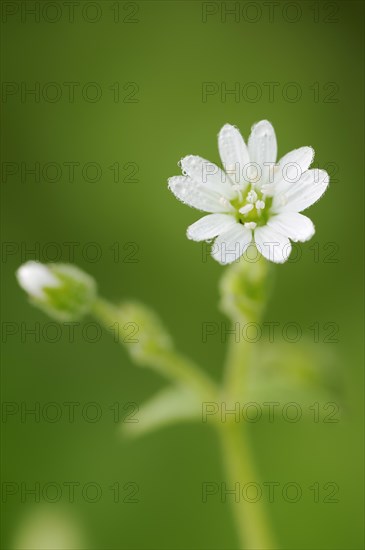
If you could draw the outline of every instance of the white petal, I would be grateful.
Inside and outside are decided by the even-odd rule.
[[[60,285],[60,281],[55,277],[47,266],[41,263],[33,261],[29,261],[20,266],[16,273],[16,276],[19,284],[29,295],[40,299],[45,296],[43,289],[49,287],[57,287]]]
[[[238,129],[230,124],[225,124],[219,132],[218,143],[219,151],[222,163],[226,173],[228,174],[233,184],[241,184],[245,183],[244,175],[245,171],[244,168],[250,161],[247,147]]]
[[[230,178],[218,166],[213,163],[198,156],[189,155],[181,159],[180,163],[179,163],[184,173],[185,173],[194,181],[205,186],[210,190],[214,191],[221,194],[229,200],[235,197],[236,193],[232,186]]]
[[[225,265],[236,261],[245,251],[251,242],[252,240],[252,231],[244,227],[242,224],[237,223],[232,228],[219,235],[212,246],[212,257],[221,264]]]
[[[185,176],[176,176],[169,179],[168,184],[169,188],[179,200],[199,210],[207,212],[227,212],[234,211],[234,209],[227,199],[216,192],[210,190],[204,185],[196,182]]]
[[[311,220],[307,217],[299,213],[293,212],[284,212],[274,216],[268,221],[267,225],[275,231],[289,238],[295,242],[299,241],[303,242],[308,240],[315,234],[315,228]]]
[[[237,222],[233,216],[225,214],[210,214],[200,219],[188,227],[187,232],[187,238],[197,241],[202,241],[211,239],[233,227]]]
[[[317,201],[324,193],[329,183],[329,177],[326,171],[317,169],[312,169],[305,172],[301,177],[298,182],[292,183],[285,193],[279,193],[274,196],[272,207],[272,211],[277,213],[287,211],[299,212],[307,208]]]
[[[266,225],[255,229],[254,234],[254,239],[259,252],[267,259],[276,263],[284,263],[288,258],[291,251],[291,245],[288,238],[275,231]]]
[[[269,175],[273,169],[273,165],[276,161],[277,153],[277,143],[274,129],[270,122],[263,120],[254,125],[251,130],[251,134],[248,141],[248,149],[250,160],[250,162],[257,164],[261,170],[261,176],[255,183],[259,186],[266,183],[269,183]]]
[[[283,156],[278,163],[274,170],[273,178],[274,188],[280,192],[284,192],[295,182],[299,180],[303,173],[307,171],[312,163],[314,158],[314,150],[310,147],[305,146],[294,150]]]

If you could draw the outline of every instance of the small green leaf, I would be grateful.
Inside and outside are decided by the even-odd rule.
[[[123,424],[123,430],[126,435],[137,437],[175,423],[197,420],[201,417],[201,401],[196,394],[185,387],[181,386],[170,386],[157,394],[145,403],[140,409],[136,418],[137,422]]]

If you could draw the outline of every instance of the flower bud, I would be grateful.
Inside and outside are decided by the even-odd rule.
[[[89,312],[95,300],[97,293],[94,279],[76,267],[68,264],[44,264],[33,261],[28,261],[17,269],[16,276],[19,284],[28,294],[32,304],[40,308],[50,316],[60,321],[68,321],[77,319]]]

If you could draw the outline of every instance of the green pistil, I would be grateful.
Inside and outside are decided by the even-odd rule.
[[[235,208],[237,221],[242,224],[253,222],[260,226],[266,225],[269,219],[269,216],[272,203],[272,197],[267,197],[263,198],[263,194],[258,190],[254,190],[257,195],[257,200],[264,201],[265,207],[258,211],[254,205],[253,209],[249,212],[247,214],[243,214],[238,211],[247,204],[251,204],[247,200],[248,193],[252,190],[251,185],[243,195],[241,200],[237,197],[231,201],[232,206]]]

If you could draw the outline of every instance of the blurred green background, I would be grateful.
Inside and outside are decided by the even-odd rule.
[[[68,517],[80,528],[80,549],[238,549],[230,505],[214,498],[201,502],[201,486],[204,481],[220,483],[224,480],[216,435],[207,425],[177,425],[132,442],[121,436],[110,406],[141,403],[166,383],[152,372],[133,366],[125,351],[106,332],[93,344],[82,338],[82,323],[71,344],[64,326],[60,340],[51,343],[52,330],[38,341],[24,332],[39,323],[41,332],[49,319],[29,305],[13,274],[25,259],[50,260],[59,249],[57,260],[70,261],[70,243],[76,243],[74,262],[97,279],[101,293],[111,300],[135,297],[158,310],[179,346],[218,380],[226,350],[218,335],[202,343],[201,323],[226,321],[217,308],[219,277],[225,270],[209,258],[202,262],[202,247],[185,239],[185,230],[200,214],[177,202],[167,188],[167,177],[179,174],[178,159],[191,152],[218,163],[216,134],[226,121],[238,126],[246,139],[253,122],[266,118],[275,125],[280,156],[301,145],[313,145],[316,165],[328,169],[333,179],[325,197],[308,211],[317,228],[313,240],[300,246],[302,259],[276,267],[276,287],[264,319],[281,323],[296,321],[310,339],[309,325],[320,323],[320,345],[334,358],[333,369],[340,372],[341,415],[339,423],[289,422],[260,422],[250,427],[261,480],[300,483],[304,497],[295,505],[278,497],[268,508],[282,549],[362,549],[363,485],[362,385],[363,175],[363,2],[280,2],[272,13],[272,3],[169,1],[105,2],[78,2],[72,18],[65,2],[40,3],[36,17],[27,11],[35,2],[2,2],[2,124],[3,194],[2,317],[3,321],[2,402],[20,404],[80,402],[73,423],[68,422],[65,407],[60,422],[35,421],[31,414],[22,423],[20,413],[2,419],[2,482],[33,484],[79,482],[74,504],[68,502],[66,489],[59,503],[21,501],[19,493],[4,499],[2,522],[2,548],[17,548],[17,539],[36,511]],[[339,503],[314,503],[310,484],[338,483]],[[110,486],[119,481],[122,489],[128,481],[139,484],[138,503],[114,502]],[[92,480],[103,488],[102,498],[93,504],[82,499],[80,487]],[[86,422],[81,413],[82,405],[95,401],[103,408],[100,422]],[[327,321],[339,324],[338,343],[323,343],[323,326]],[[21,162],[28,168],[39,162],[41,171],[38,182],[32,173],[22,179]],[[96,163],[103,173],[93,183],[94,172],[81,173],[86,163]],[[41,174],[46,163],[56,163],[61,172],[58,182],[53,168]],[[208,81],[216,93],[204,98],[201,90]],[[24,94],[25,87],[32,88],[39,84],[39,97]],[[71,182],[66,163],[78,162]],[[239,97],[221,92],[239,85]],[[75,83],[73,100],[69,97],[70,81]],[[115,166],[119,162],[118,182],[114,182]],[[333,249],[336,262],[327,261]],[[92,101],[96,89],[102,97]],[[225,14],[233,6],[236,15]]]

